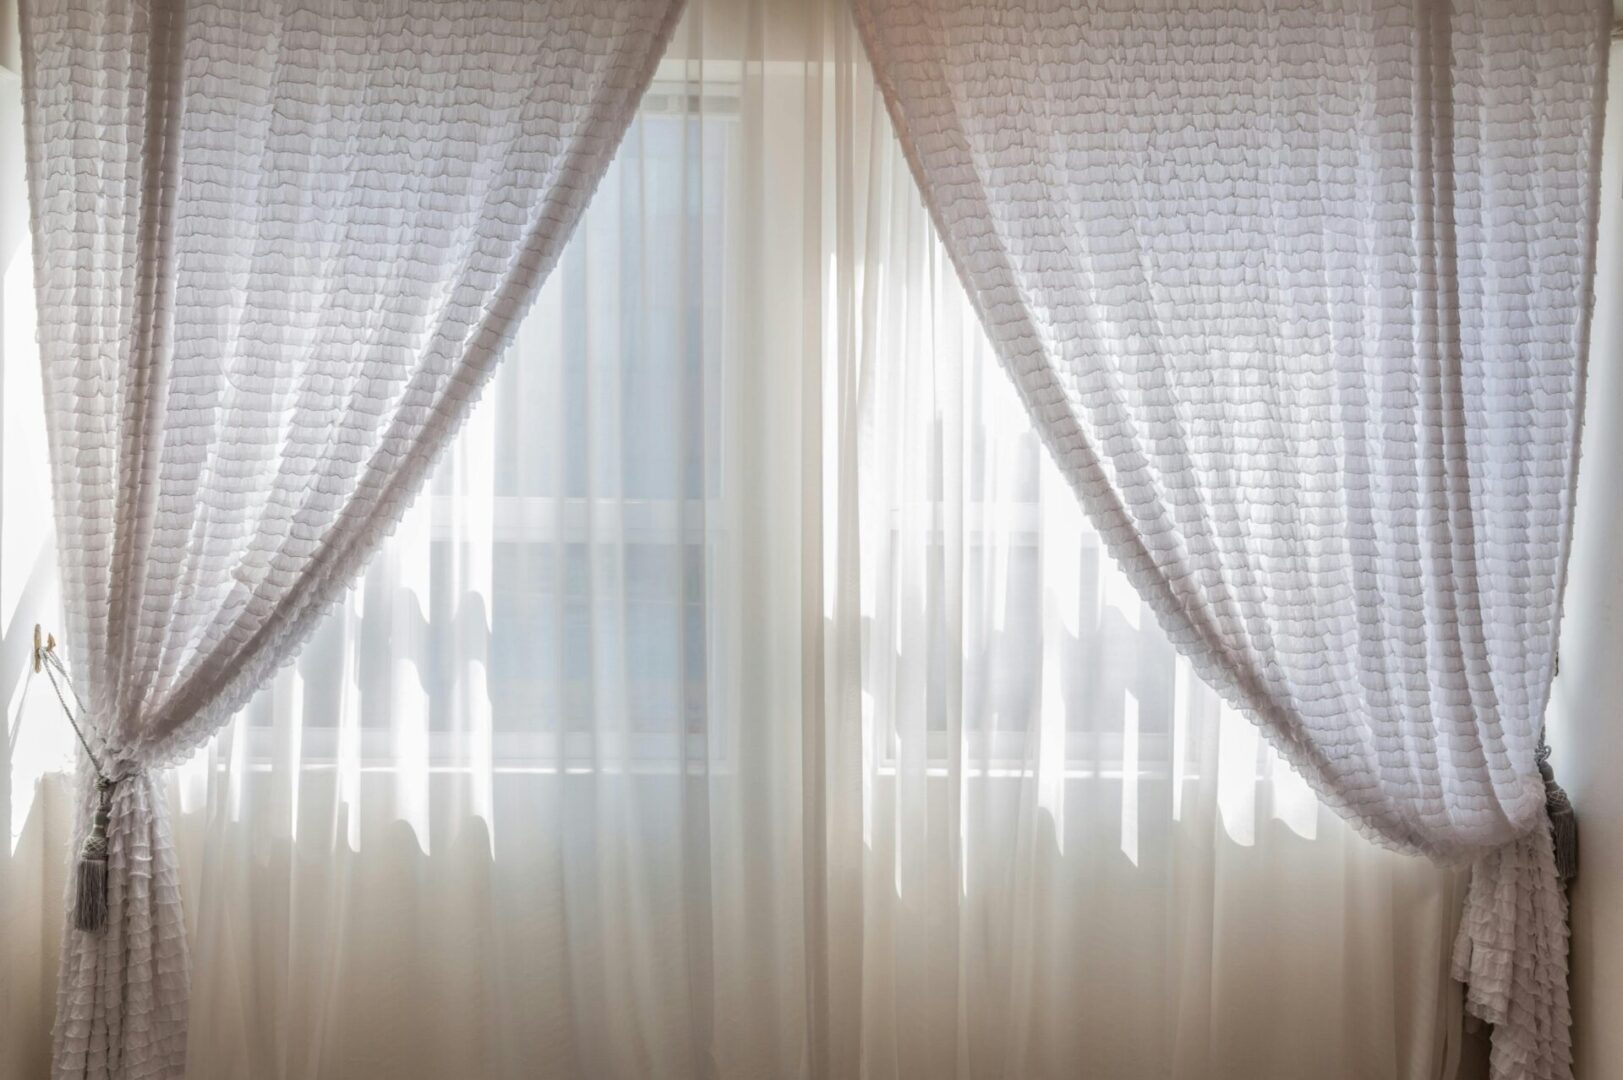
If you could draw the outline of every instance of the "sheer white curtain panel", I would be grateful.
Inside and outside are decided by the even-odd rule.
[[[188,1076],[222,1080],[370,1075],[731,1080],[803,1076],[1023,1080],[1042,1075],[1164,1076],[1185,1080],[1430,1080],[1452,1077],[1462,1044],[1460,995],[1447,970],[1465,879],[1377,847],[1321,806],[1303,780],[1177,656],[1048,459],[930,225],[843,1],[692,0],[593,199],[484,395],[398,528],[303,650],[188,763],[166,775],[192,963]],[[42,1074],[50,1010],[20,1007],[52,982],[73,788],[43,768],[64,730],[35,689],[14,753],[13,843],[4,874],[2,1063]],[[28,401],[7,346],[6,410]]]
[[[822,281],[816,207],[824,137],[816,118],[823,6],[705,1],[690,5],[590,206],[482,402],[395,535],[304,653],[177,779],[181,857],[197,899],[192,1057],[195,1076],[302,1078],[375,1072],[399,1079],[800,1077],[807,1061],[802,744],[806,560],[816,558],[817,504],[805,500],[807,440],[814,440]]]
[[[1216,1080],[1268,1077],[1453,1077],[1477,1047],[1461,1035],[1461,993],[1448,971],[1465,876],[1374,846],[1328,810],[1241,714],[1224,705],[1177,652],[1088,523],[1003,371],[930,223],[867,67],[856,63],[833,108],[846,145],[831,189],[850,199],[833,300],[843,328],[825,355],[829,599],[828,790],[852,793],[827,805],[828,936],[822,942],[831,974],[828,1075],[990,1077],[1121,1076]]]
[[[1493,1074],[1504,1079],[1570,1077],[1565,912],[1536,757],[1550,685],[1570,527],[1593,270],[1600,132],[1611,8],[1604,2],[1324,5],[1248,0],[1150,7],[1099,0],[1025,0],[988,12],[971,0],[856,0],[857,21],[927,205],[1025,407],[1114,557],[1199,673],[1251,716],[1327,802],[1380,842],[1449,862],[1476,860],[1455,962],[1473,1013],[1494,1024]]]
[[[307,7],[225,2],[31,0],[22,6],[23,101],[44,398],[66,621],[66,648],[85,701],[80,900],[105,866],[105,913],[86,903],[66,931],[57,1001],[55,1068],[58,1077],[175,1077],[185,1065],[188,960],[174,853],[157,772],[200,746],[291,656],[395,523],[486,380],[613,154],[680,10],[679,0],[428,3],[341,0]],[[90,828],[96,810],[110,817],[104,839]]]
[[[1255,735],[1194,679],[1109,563],[1051,467],[942,258],[843,6],[704,0],[691,6],[583,223],[454,449],[339,614],[177,780],[177,839],[194,940],[193,1076],[307,1077],[377,1071],[400,1077],[944,1076],[1015,1080],[1046,1073],[1407,1080],[1449,1075],[1461,1031],[1446,955],[1463,885],[1458,876],[1375,848],[1327,813]]]

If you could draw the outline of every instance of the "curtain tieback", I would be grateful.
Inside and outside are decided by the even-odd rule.
[[[1542,734],[1536,752],[1536,761],[1545,786],[1547,814],[1549,818],[1557,873],[1563,887],[1570,887],[1578,872],[1578,841],[1576,817],[1568,795],[1556,780],[1550,760],[1550,750]]]
[[[63,711],[94,771],[97,800],[91,827],[82,845],[76,867],[73,923],[78,930],[97,933],[106,925],[108,910],[108,867],[110,847],[108,837],[113,794],[118,784],[138,771],[126,765],[111,772],[92,747],[79,720],[86,711],[64,663],[57,652],[54,635],[47,636],[42,644],[40,627],[35,625],[33,671],[45,671]],[[70,695],[75,706],[67,704]]]
[[[97,775],[98,802],[91,829],[82,846],[76,868],[76,886],[73,919],[75,927],[81,931],[96,932],[104,927],[107,919],[108,859],[109,848],[107,834],[113,789],[119,780]]]

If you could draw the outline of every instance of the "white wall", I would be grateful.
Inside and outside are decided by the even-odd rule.
[[[1623,541],[1623,290],[1623,45],[1613,44],[1602,187],[1602,210],[1586,411],[1573,543],[1560,648],[1561,671],[1554,688],[1549,720],[1553,762],[1575,805],[1580,823],[1580,871],[1572,896],[1575,1055],[1577,1080],[1623,1080]]]

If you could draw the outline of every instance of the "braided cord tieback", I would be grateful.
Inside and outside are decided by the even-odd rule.
[[[1542,733],[1536,751],[1536,761],[1545,786],[1546,796],[1546,809],[1550,824],[1557,872],[1562,885],[1569,887],[1578,874],[1578,833],[1576,817],[1568,795],[1556,780],[1553,768],[1549,760],[1551,752]]]
[[[127,776],[110,776],[90,744],[78,719],[86,710],[56,649],[54,636],[47,637],[42,645],[40,628],[35,626],[33,671],[44,671],[51,683],[62,709],[86,754],[96,775],[98,802],[91,828],[81,848],[76,869],[74,924],[80,931],[97,932],[106,925],[108,914],[108,879],[109,847],[108,832],[114,788]],[[70,707],[63,691],[64,683],[77,708]]]

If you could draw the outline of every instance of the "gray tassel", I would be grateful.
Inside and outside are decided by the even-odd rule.
[[[97,932],[105,926],[108,915],[108,846],[107,829],[110,818],[110,805],[113,782],[104,777],[97,780],[100,801],[92,828],[83,845],[77,865],[74,925],[80,931]]]
[[[1549,762],[1550,750],[1541,737],[1537,752],[1537,762],[1545,785],[1547,814],[1550,820],[1556,868],[1563,887],[1568,887],[1577,876],[1578,850],[1577,822],[1569,797],[1555,779],[1553,768]]]
[[[92,827],[84,841],[76,867],[73,924],[80,931],[97,932],[108,922],[108,884],[109,853],[108,830],[113,789],[124,777],[110,778],[104,770],[102,764],[63,693],[63,684],[67,686],[80,715],[85,714],[85,708],[56,649],[55,636],[45,636],[43,643],[41,627],[36,624],[34,631],[33,665],[36,672],[43,670],[49,679],[63,711],[95,773],[99,800]]]

